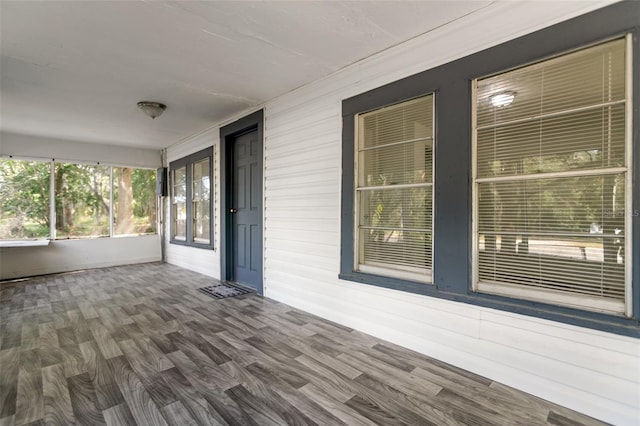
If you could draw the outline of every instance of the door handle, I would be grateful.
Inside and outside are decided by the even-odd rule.
[[[237,209],[235,208],[230,208],[229,212],[232,214],[233,214],[237,213]]]

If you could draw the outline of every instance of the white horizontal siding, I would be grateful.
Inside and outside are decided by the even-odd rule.
[[[219,151],[219,128],[215,127],[185,140],[167,149],[166,160],[167,167],[171,162],[212,146],[214,147],[214,192],[213,196],[214,210],[214,250],[190,247],[170,243],[170,197],[164,198],[165,212],[165,261],[172,264],[193,270],[200,273],[219,279],[221,274],[220,268],[219,241],[220,230],[219,207],[220,182]]]
[[[265,107],[265,295],[324,317],[394,342],[595,417],[619,424],[634,424],[640,416],[640,344],[638,340],[539,319],[339,280],[340,244],[341,100],[592,10],[609,2],[546,2],[543,7],[534,2],[496,2],[485,9],[346,68],[328,77],[267,103]]]

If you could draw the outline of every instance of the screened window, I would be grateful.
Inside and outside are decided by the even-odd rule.
[[[356,207],[356,223],[355,266],[357,271],[430,283],[432,264],[433,134],[434,94],[415,99],[361,114],[357,116],[356,173],[355,191]]]
[[[627,39],[621,38],[518,69],[475,81],[475,271],[474,283],[476,290],[607,312],[624,313],[630,287],[629,254],[628,238],[630,221],[625,211],[629,208],[630,183],[628,127],[629,105],[626,69],[628,58]]]
[[[81,164],[50,161],[34,161],[11,159],[0,159],[0,197],[2,204],[0,211],[0,240],[50,239],[69,239],[126,235],[155,234],[156,230],[155,170],[106,166],[95,164]],[[110,227],[110,217],[113,223]]]
[[[51,166],[50,162],[28,161],[9,159],[0,159],[0,240],[16,240],[46,238],[50,237],[50,192]]]
[[[113,190],[114,210],[113,214],[114,226],[114,235],[129,235],[152,234],[156,233],[156,196],[155,192],[156,170],[127,168],[123,167],[113,167]]]
[[[170,166],[171,174],[171,242],[181,244],[204,248],[213,248],[212,228],[213,208],[212,201],[213,151],[211,147],[189,156],[172,162]]]
[[[110,198],[110,167],[97,165],[86,164],[54,163],[55,179],[54,183],[55,199],[55,210],[56,238],[74,238],[110,236],[109,220]]]

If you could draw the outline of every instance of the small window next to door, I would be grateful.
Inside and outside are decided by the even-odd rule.
[[[213,237],[212,233],[213,227],[212,201],[213,179],[213,146],[170,163],[171,189],[171,222],[170,238],[171,243],[209,249],[213,248]]]

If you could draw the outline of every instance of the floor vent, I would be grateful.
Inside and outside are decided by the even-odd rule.
[[[199,290],[204,293],[208,295],[217,299],[221,299],[243,295],[248,294],[256,292],[251,289],[235,285],[228,283],[223,284],[207,287],[200,288]]]

